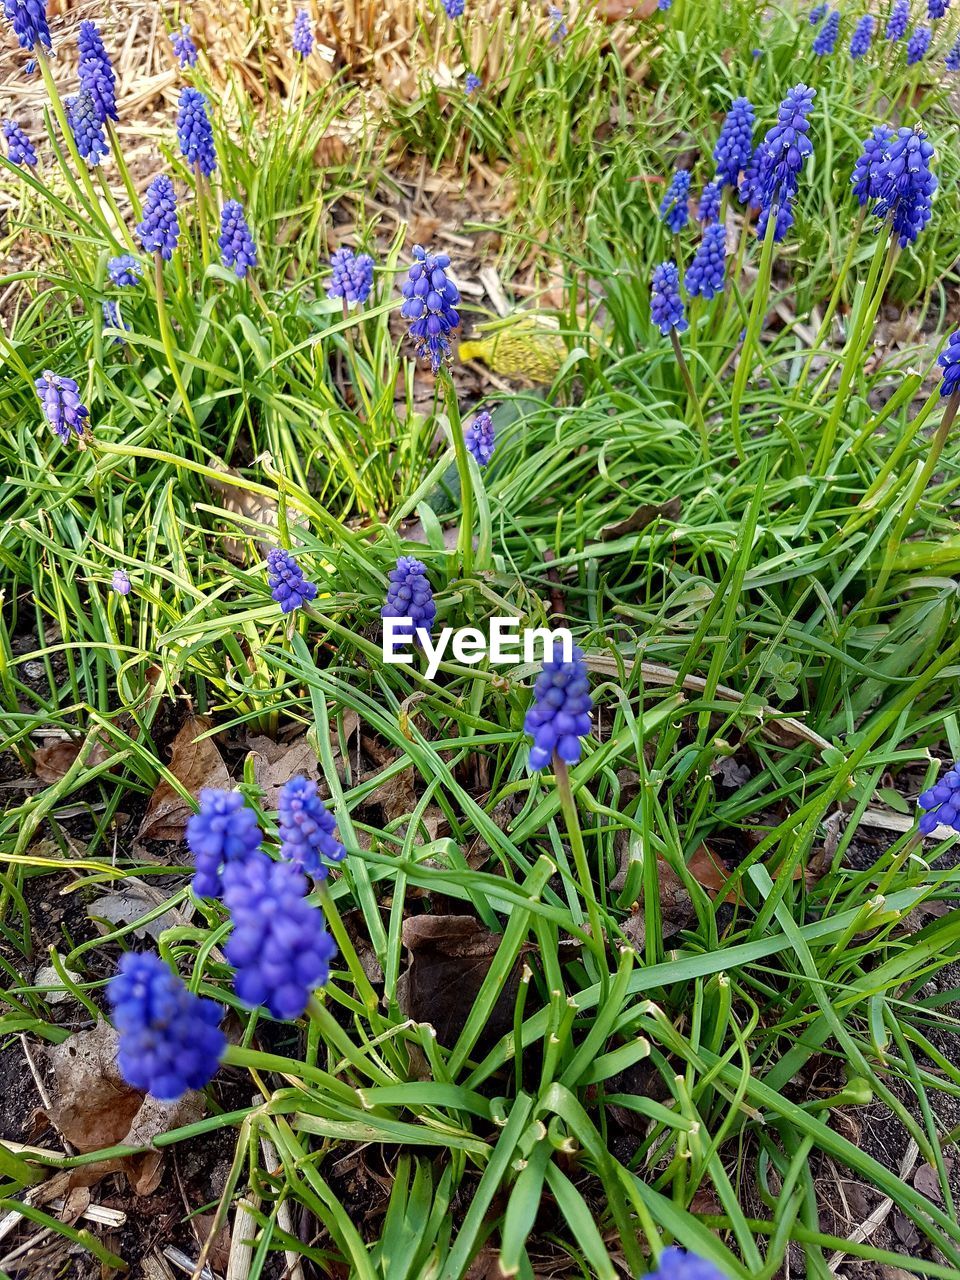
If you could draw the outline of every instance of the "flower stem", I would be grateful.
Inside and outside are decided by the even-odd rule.
[[[690,370],[682,351],[676,330],[671,327],[670,336],[678,366],[688,394],[689,403],[692,406],[697,428],[700,437],[702,453],[705,460],[710,458],[709,437],[703,413]]]
[[[553,765],[560,802],[566,825],[578,880],[585,900],[590,928],[591,949],[595,957],[603,996],[605,996],[609,979],[604,933],[587,859],[576,803],[572,792],[567,763],[554,754]]]
[[[113,120],[107,120],[106,127],[117,166],[131,205],[135,221],[139,222],[142,218],[142,207],[121,149],[119,137]]]
[[[361,1001],[366,1009],[372,1025],[375,1020],[379,1023],[378,1008],[378,997],[363,969],[358,956],[340,915],[334,899],[325,881],[320,888],[320,904],[340,953],[346,963]]]
[[[210,257],[209,234],[207,219],[207,203],[204,179],[198,161],[194,163],[195,195],[198,221],[200,227],[201,249],[204,271],[210,265]]]
[[[155,264],[155,283],[158,318],[162,342],[174,382],[184,407],[184,411],[194,429],[197,430],[197,423],[181,376],[166,306],[161,253],[158,249],[154,254]]]
[[[735,451],[740,462],[745,460],[740,422],[740,407],[747,380],[751,369],[753,351],[757,345],[766,312],[771,274],[774,238],[777,216],[777,208],[773,206],[769,211],[751,310],[735,376],[731,401],[731,429]]]
[[[470,577],[473,570],[473,545],[474,495],[467,448],[462,427],[456,391],[452,378],[446,369],[441,369],[438,375],[443,385],[448,418],[454,449],[461,490],[461,520],[458,544],[462,576]]]
[[[830,326],[839,304],[859,241],[864,223],[866,212],[865,207],[861,212],[852,235],[846,256],[837,277],[831,297],[797,384],[801,388],[805,386],[817,351],[821,347],[829,332]]]

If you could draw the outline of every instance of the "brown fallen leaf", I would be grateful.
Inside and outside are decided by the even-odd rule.
[[[320,770],[316,752],[304,734],[290,743],[278,743],[262,734],[248,737],[247,746],[253,757],[254,774],[257,785],[263,790],[263,806],[270,811],[277,808],[280,790],[294,776],[303,776],[314,781],[320,781]]]
[[[54,739],[37,748],[33,757],[33,771],[39,780],[49,785],[56,783],[64,777],[83,751],[87,744],[86,739]],[[94,742],[87,752],[85,759],[86,765],[91,767],[108,759],[110,754],[101,742]]]
[[[203,787],[229,788],[230,776],[215,744],[210,737],[200,738],[210,727],[210,720],[190,715],[173,741],[169,769],[187,791],[195,798]],[[193,806],[165,778],[161,778],[150,800],[138,833],[138,841],[182,841],[187,822],[194,811]]]
[[[660,910],[663,938],[671,936],[692,923],[695,917],[693,902],[681,876],[664,859],[657,859]],[[687,864],[687,870],[712,899],[724,891],[730,875],[715,856],[705,845],[701,845],[693,854]],[[637,951],[645,944],[645,918],[642,893],[630,915],[621,925],[622,930]],[[620,867],[610,886],[612,890],[623,891],[629,860],[629,842],[624,840],[620,855]],[[727,893],[722,901],[743,901],[739,889]]]
[[[473,916],[428,914],[408,917],[403,923],[402,940],[410,953],[410,964],[397,982],[397,999],[404,1016],[434,1026],[440,1044],[448,1048],[455,1043],[462,1030],[501,942],[501,936],[492,934]],[[498,998],[477,1045],[481,1053],[511,1028],[520,971],[519,959]]]
[[[943,1194],[937,1169],[929,1163],[923,1163],[918,1166],[913,1176],[913,1185],[917,1191],[935,1203],[944,1204]],[[952,1170],[953,1160],[946,1158],[944,1163],[948,1173]]]
[[[116,1063],[118,1036],[109,1024],[102,1021],[93,1030],[74,1033],[60,1044],[43,1049],[52,1071],[48,1117],[67,1142],[83,1154],[118,1145],[149,1147],[155,1136],[202,1118],[204,1106],[203,1094],[189,1093],[175,1103],[164,1104],[131,1088],[121,1079]],[[150,1150],[138,1155],[99,1161],[71,1170],[70,1186],[92,1186],[108,1173],[123,1170],[136,1195],[149,1195],[160,1183],[162,1151]]]
[[[101,896],[88,905],[87,913],[103,934],[111,932],[110,925],[133,924],[158,906],[165,902],[168,896],[136,877],[125,877],[118,890]],[[162,914],[134,931],[137,937],[149,936],[157,940],[164,930],[172,927],[189,925],[189,918],[172,906]]]
[[[676,521],[679,517],[682,507],[681,498],[674,497],[661,504],[647,503],[640,506],[626,518],[601,527],[600,534],[600,541],[609,541],[639,532],[658,519]]]

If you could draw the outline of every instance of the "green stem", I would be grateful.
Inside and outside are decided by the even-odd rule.
[[[133,254],[137,254],[137,247],[125,222],[119,208],[106,180],[102,167],[97,165],[97,174],[99,183],[105,199],[113,214],[126,245]]]
[[[363,969],[358,956],[340,915],[334,899],[326,883],[320,887],[320,903],[339,951],[346,963],[361,1001],[366,1009],[372,1025],[375,1021],[380,1022],[378,1011],[379,1002],[377,995]],[[384,1028],[378,1025],[375,1030],[379,1031]]]
[[[829,303],[818,330],[797,385],[801,388],[806,384],[814,358],[826,338],[841,298],[863,228],[866,212],[865,207],[861,212],[852,235],[846,256],[837,278]]]
[[[344,1029],[336,1020],[328,1008],[314,995],[310,998],[307,1008],[308,1015],[317,1027],[329,1047],[356,1070],[376,1084],[389,1085],[396,1083],[395,1079],[376,1065],[356,1047]]]
[[[773,247],[777,213],[777,207],[769,209],[767,225],[763,242],[758,274],[746,333],[734,381],[731,402],[731,430],[736,453],[741,464],[745,459],[740,423],[740,405],[751,368],[753,351],[757,345],[766,312],[772,266]]]
[[[690,370],[684,357],[676,330],[671,327],[670,336],[678,366],[688,394],[688,402],[692,406],[698,432],[700,436],[701,446],[704,459],[708,460],[710,456],[709,435],[703,413]]]
[[[106,123],[107,131],[117,166],[131,205],[135,221],[139,222],[142,218],[142,206],[123,154],[118,134],[114,122],[109,119]]]
[[[195,431],[197,430],[197,423],[181,376],[167,311],[163,279],[162,258],[159,249],[155,254],[155,283],[158,317],[162,341],[175,385],[183,403],[184,411]]]
[[[194,162],[195,193],[197,213],[200,230],[202,260],[205,271],[210,264],[209,233],[207,219],[207,204],[204,178],[200,170],[199,162]]]
[[[461,489],[461,520],[458,543],[462,576],[466,578],[472,575],[473,563],[474,494],[467,450],[460,416],[456,390],[449,372],[442,368],[438,375],[444,388],[445,400]]]
[[[588,863],[576,804],[573,795],[566,763],[554,754],[553,765],[559,798],[566,825],[578,880],[586,903],[588,919],[590,924],[590,945],[596,960],[602,996],[605,997],[609,980],[605,942],[605,938]]]

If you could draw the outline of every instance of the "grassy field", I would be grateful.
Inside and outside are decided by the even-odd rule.
[[[487,5],[334,5],[296,20],[257,5],[189,14],[164,5],[149,34],[141,10],[49,8],[52,47],[17,48],[38,9],[10,0],[3,50],[4,112],[27,131],[0,154],[0,589],[0,1212],[0,1275],[453,1280],[500,1276],[895,1280],[960,1277],[960,926],[954,807],[923,795],[960,755],[957,404],[958,114],[960,7],[915,0],[900,39],[893,0],[844,6],[834,48],[805,5],[676,0],[668,7]],[[238,854],[214,894],[195,892],[200,790],[238,791],[276,867],[290,869],[285,787],[299,777],[318,784],[345,851],[298,893],[254,900],[300,958],[327,930],[338,954],[297,1017],[275,1016],[245,995],[239,940]],[[532,769],[526,718],[542,663],[384,662],[381,611],[399,558],[425,565],[440,627],[568,627],[583,652],[594,707],[575,751]],[[113,976],[128,952],[157,954],[179,986],[221,1006],[224,1043],[200,1090],[146,1097]],[[739,163],[718,211],[726,255],[715,297],[689,297],[689,270],[709,231],[697,218],[732,102],[752,103],[757,186]],[[418,360],[400,292],[421,242],[461,294],[448,361]],[[117,121],[93,112],[103,162],[91,165],[76,92],[92,83],[80,20],[93,19],[120,74]],[[330,294],[332,254],[345,246],[373,259],[372,287],[361,303]],[[316,594],[283,613],[266,558],[277,545],[290,552]],[[653,271],[673,259],[684,282],[684,321],[654,322]],[[179,222],[161,255],[147,189],[160,173],[172,179]],[[221,224],[226,202],[239,201],[257,261],[241,273]],[[810,153],[783,145],[784,103],[799,84],[816,91],[803,110]],[[892,131],[862,204],[851,181],[865,141],[880,124]],[[479,466],[463,431],[490,411],[494,455]],[[895,147],[920,130],[933,152],[895,172]],[[188,20],[199,57],[181,66],[167,37]],[[88,416],[73,427],[70,397],[35,384],[71,378]],[[689,198],[661,206],[675,169],[690,172]],[[868,9],[876,23],[862,57],[849,44]],[[206,95],[185,123],[183,88]]]

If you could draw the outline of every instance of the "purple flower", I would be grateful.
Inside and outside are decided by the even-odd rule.
[[[937,20],[943,17],[950,7],[950,0],[928,0],[928,15],[931,20]]]
[[[336,947],[326,928],[321,909],[307,901],[307,880],[290,861],[274,862],[264,853],[256,853],[243,861],[230,862],[224,870],[223,900],[232,918],[233,930],[224,948],[226,959],[237,969],[234,985],[237,996],[249,1007],[265,1006],[274,1018],[291,1021],[302,1015],[314,990],[329,981],[330,963],[336,955]]]
[[[534,739],[529,756],[529,767],[535,771],[549,765],[554,753],[568,764],[578,763],[581,755],[581,738],[590,733],[592,701],[587,670],[581,650],[574,645],[570,662],[563,662],[556,649],[535,682],[532,703],[525,716],[524,731]]]
[[[277,546],[268,552],[266,565],[269,585],[273,599],[280,604],[282,613],[287,615],[316,597],[317,589],[316,585],[306,580],[302,570],[291,553]]]
[[[107,260],[107,272],[112,282],[116,285],[122,287],[128,287],[136,285],[142,276],[143,272],[142,264],[137,258],[129,254],[125,254]]]
[[[248,807],[241,792],[204,787],[199,794],[199,811],[188,819],[185,835],[186,842],[194,860],[195,872],[191,887],[198,897],[217,898],[222,892],[222,872],[224,867],[235,861],[247,859],[261,850],[263,838],[254,811]]]
[[[960,71],[960,40],[959,38],[947,54],[945,58],[945,65],[948,71],[955,72]]]
[[[719,217],[723,188],[720,178],[716,178],[704,188],[699,201],[697,219],[702,224],[709,224],[717,221]]]
[[[673,262],[664,262],[654,269],[651,287],[651,318],[664,337],[673,329],[682,333],[690,327],[684,313],[684,306],[680,291],[679,271]]]
[[[910,0],[896,0],[886,27],[885,34],[887,39],[894,42],[899,41],[905,34],[909,23],[910,15]]]
[[[144,250],[151,253],[158,252],[165,261],[170,259],[177,245],[180,231],[173,185],[168,176],[161,174],[152,181],[147,190],[143,208],[143,219],[135,230]]]
[[[879,180],[882,173],[890,141],[895,136],[893,130],[884,125],[876,125],[869,138],[864,141],[862,151],[855,164],[851,180],[854,188],[854,193],[861,207],[879,196],[880,192]]]
[[[563,11],[558,7],[554,6],[550,6],[548,10],[548,16],[553,25],[550,35],[551,43],[555,44],[560,42],[568,35],[568,29],[564,17]]]
[[[459,18],[463,15],[465,7],[465,0],[442,0],[444,10],[448,18],[452,20]]]
[[[353,251],[346,246],[342,246],[334,252],[330,260],[332,278],[327,290],[328,297],[334,299],[343,299],[349,304],[358,303],[362,305],[367,299],[373,287],[374,266],[373,259],[367,254],[355,255]]]
[[[750,200],[756,200],[761,210],[757,234],[765,236],[770,214],[776,210],[774,240],[779,242],[793,222],[792,204],[799,182],[799,176],[807,158],[814,150],[808,135],[809,126],[808,117],[816,91],[801,83],[790,90],[778,110],[778,122],[768,131],[755,157],[757,167],[755,187]]]
[[[658,9],[663,12],[670,11],[674,0],[658,0]]]
[[[825,3],[820,3],[810,10],[808,17],[810,25],[815,26],[821,21],[827,12],[829,6]]]
[[[943,368],[943,373],[940,387],[940,394],[942,398],[948,398],[960,392],[960,330],[956,330],[950,337],[946,347],[939,357],[937,363]]]
[[[130,331],[130,326],[124,323],[120,314],[119,305],[116,301],[107,300],[102,303],[102,312],[104,327],[110,329]],[[125,341],[121,334],[117,333],[113,340],[113,345],[126,346]]]
[[[482,78],[473,72],[467,72],[465,79],[465,95],[470,96],[482,87]]]
[[[877,201],[874,211],[879,218],[889,220],[892,232],[898,239],[901,248],[914,241],[931,218],[932,198],[939,182],[930,169],[930,161],[934,155],[934,149],[922,131],[902,127],[890,142],[886,154],[878,165],[874,185],[877,195]]]
[[[27,136],[16,121],[7,118],[1,123],[8,147],[8,157],[12,164],[36,167],[39,162],[34,148]]]
[[[818,56],[830,56],[834,51],[839,31],[840,19],[840,13],[837,9],[829,14],[813,42],[813,52]]]
[[[685,276],[685,287],[690,297],[701,296],[708,300],[723,291],[725,276],[725,248],[726,234],[725,227],[719,223],[714,223],[706,228],[703,239]]]
[[[244,278],[249,269],[257,265],[257,252],[245,218],[242,205],[234,200],[226,200],[223,206],[221,217],[221,228],[218,240],[223,266],[232,267],[237,277]]]
[[[926,56],[932,37],[931,28],[921,26],[915,29],[908,40],[906,61],[908,66],[919,62]]]
[[[346,853],[344,846],[335,838],[336,821],[318,794],[317,784],[302,775],[287,781],[280,793],[278,803],[278,822],[281,857],[292,863],[298,870],[315,880],[326,879],[329,870],[320,859],[336,862],[342,861]]]
[[[218,168],[212,129],[207,112],[207,100],[204,94],[188,85],[181,91],[177,123],[178,139],[182,155],[191,166],[197,166],[202,174],[208,177]]]
[[[113,572],[111,583],[112,589],[119,594],[125,596],[129,595],[131,588],[131,582],[129,576],[125,570],[118,568]]]
[[[111,61],[104,47],[98,28],[92,21],[82,21],[79,26],[78,37],[78,50],[79,54],[78,73],[81,87],[90,93],[100,121],[105,123],[107,119],[118,120],[116,104],[116,78]]]
[[[746,97],[738,97],[732,102],[719,135],[713,155],[717,166],[717,180],[724,186],[737,186],[740,172],[749,164],[752,154],[752,141],[755,118],[753,106]]]
[[[117,972],[107,985],[107,997],[119,1038],[118,1065],[123,1079],[134,1089],[142,1090],[163,1101],[174,1101],[189,1089],[202,1089],[214,1077],[226,1047],[226,1038],[219,1026],[224,1011],[213,1001],[194,995],[174,972],[156,954],[130,952],[121,957]]]
[[[314,39],[310,17],[306,9],[302,8],[297,11],[294,22],[291,40],[293,51],[303,58],[310,56],[314,46]]]
[[[866,14],[859,21],[851,38],[850,47],[850,55],[855,60],[862,58],[867,52],[872,41],[876,26],[876,18],[871,14]]]
[[[672,233],[677,234],[686,226],[688,219],[688,205],[691,180],[691,175],[689,171],[679,168],[674,171],[673,176],[659,207],[659,214],[661,219]]]
[[[413,261],[402,289],[404,300],[401,310],[402,317],[409,321],[409,332],[415,343],[416,354],[421,357],[429,356],[432,370],[436,374],[443,363],[451,359],[450,333],[460,326],[460,317],[456,307],[460,300],[459,291],[445,273],[451,259],[445,254],[429,254],[419,244],[413,247]]]
[[[90,413],[80,399],[78,385],[73,379],[45,370],[35,384],[46,418],[63,443],[69,440],[72,429],[81,439]]]
[[[918,805],[924,812],[919,821],[918,827],[921,834],[928,835],[940,824],[951,827],[960,832],[960,765],[954,764],[937,782],[934,786],[919,796]]]
[[[490,462],[495,446],[495,434],[493,421],[489,412],[484,410],[477,414],[470,426],[465,429],[464,434],[467,449],[477,462],[480,467],[485,467]]]
[[[179,62],[181,68],[192,67],[196,65],[198,60],[198,50],[190,34],[190,26],[183,22],[179,31],[172,33],[170,38],[173,51]]]
[[[92,167],[96,167],[109,150],[103,131],[103,122],[99,115],[91,93],[83,88],[78,94],[66,100],[69,123],[80,155]]]
[[[393,635],[400,637],[413,635],[417,643],[422,643],[420,636],[422,631],[430,635],[437,610],[425,565],[414,557],[402,556],[388,575],[389,586],[385,603],[381,610],[381,619],[397,619]]]
[[[724,1274],[712,1263],[694,1254],[672,1245],[662,1251],[657,1266],[657,1270],[651,1273],[645,1280],[726,1280]]]
[[[46,0],[3,0],[4,15],[10,21],[21,48],[32,50],[38,43],[50,50],[52,46],[46,11]]]

